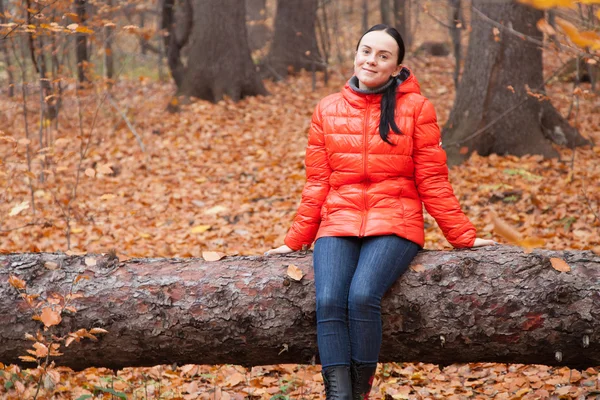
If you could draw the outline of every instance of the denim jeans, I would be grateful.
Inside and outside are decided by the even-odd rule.
[[[358,238],[359,237],[322,237],[316,241],[313,254],[316,294],[317,336],[320,360],[323,368],[338,365],[350,365],[351,361],[368,364],[377,363],[382,339],[382,327],[380,307],[382,297],[392,285],[407,269],[420,247],[413,242],[395,235]]]

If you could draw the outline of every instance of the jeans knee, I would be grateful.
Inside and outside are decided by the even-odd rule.
[[[331,296],[323,296],[321,297],[317,297],[316,301],[316,305],[317,319],[321,320],[324,319],[330,319],[345,318],[346,314],[346,302],[341,299]]]
[[[348,309],[353,310],[378,311],[380,308],[380,299],[374,294],[367,290],[351,290],[349,294],[348,301]]]

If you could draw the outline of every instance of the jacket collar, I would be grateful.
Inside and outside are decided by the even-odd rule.
[[[363,108],[372,103],[380,103],[382,94],[379,93],[375,94],[367,94],[359,93],[352,89],[347,81],[342,91],[342,94],[346,101],[347,101],[354,107],[359,108]],[[403,82],[397,87],[397,97],[398,97],[406,93],[415,93],[420,94],[420,87],[418,81],[409,68],[403,67],[399,75]]]

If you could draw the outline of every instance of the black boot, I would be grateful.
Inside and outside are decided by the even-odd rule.
[[[352,400],[368,400],[376,370],[378,364],[362,364],[352,361],[351,366],[352,388]]]
[[[352,400],[352,388],[350,367],[341,365],[325,368],[322,372],[326,395],[326,400]]]

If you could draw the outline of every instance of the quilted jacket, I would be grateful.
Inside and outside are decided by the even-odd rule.
[[[397,89],[395,120],[402,133],[396,134],[390,130],[388,137],[395,146],[384,142],[379,135],[380,106],[381,94],[364,94],[356,92],[347,83],[341,92],[326,97],[320,101],[312,117],[305,159],[307,179],[297,213],[284,241],[293,251],[309,246],[317,239],[324,236],[369,236],[394,234],[424,246],[423,203],[430,215],[434,217],[446,238],[455,247],[472,247],[476,236],[475,228],[462,211],[449,182],[445,151],[441,147],[440,133],[433,106],[420,92],[418,81],[407,68],[402,72],[408,76]]]

